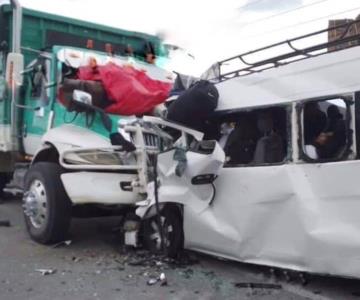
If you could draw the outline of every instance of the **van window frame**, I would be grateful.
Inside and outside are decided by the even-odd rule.
[[[354,94],[354,109],[355,127],[355,136],[356,154],[356,159],[360,159],[360,91],[356,91]],[[358,118],[356,117],[359,116]]]
[[[350,156],[352,153],[351,149],[354,142],[353,137],[353,133],[354,131],[351,127],[352,116],[351,111],[351,106],[355,104],[354,95],[335,94],[335,95],[324,96],[320,97],[303,100],[299,101],[296,105],[296,111],[298,131],[298,143],[299,155],[298,160],[308,163],[327,163],[336,162],[347,161],[351,160]],[[343,153],[342,157],[338,158],[324,159],[312,159],[305,153],[304,148],[304,123],[303,112],[304,108],[307,103],[312,103],[325,101],[328,100],[343,100],[346,105],[346,117],[345,121],[346,131],[346,139],[347,143]]]
[[[241,113],[252,112],[266,109],[277,108],[281,108],[285,110],[286,118],[286,154],[283,161],[274,163],[259,163],[237,164],[232,164],[224,163],[223,168],[243,168],[250,167],[279,166],[287,164],[293,161],[292,134],[292,110],[293,112],[292,102],[283,103],[261,106],[257,106],[244,108],[225,110],[215,112],[210,120],[218,119],[222,119],[227,116],[232,115],[240,114]]]

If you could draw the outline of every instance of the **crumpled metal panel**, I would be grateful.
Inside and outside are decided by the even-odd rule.
[[[272,166],[222,168],[220,164],[214,164],[212,171],[220,174],[216,182],[216,197],[211,205],[208,204],[213,192],[210,185],[196,186],[190,184],[191,177],[206,169],[206,165],[221,161],[216,159],[216,155],[208,156],[188,152],[186,173],[181,177],[174,176],[175,162],[171,161],[171,153],[159,155],[159,167],[162,181],[159,193],[161,202],[176,202],[184,204],[184,231],[186,248],[240,261],[304,271],[354,277],[360,277],[360,186],[355,170],[360,168],[360,162],[356,161],[339,162],[320,164],[298,164],[290,163],[282,165]]]
[[[158,161],[159,177],[161,181],[161,186],[159,190],[159,198],[160,202],[173,202],[185,204],[191,203],[192,207],[196,212],[200,212],[207,208],[214,194],[214,191],[211,185],[192,185],[191,180],[194,176],[205,174],[217,174],[223,165],[225,158],[225,154],[217,142],[215,148],[211,154],[204,154],[190,151],[186,152],[186,165],[184,172],[181,176],[176,175],[176,168],[179,161],[173,160],[175,149],[159,154]]]

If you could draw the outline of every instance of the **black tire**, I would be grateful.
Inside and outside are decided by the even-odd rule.
[[[44,244],[56,243],[65,240],[71,223],[71,210],[72,206],[69,198],[66,193],[60,177],[62,170],[60,166],[55,163],[43,162],[38,162],[31,167],[28,172],[25,179],[25,190],[24,203],[29,194],[30,189],[37,189],[37,185],[39,186],[41,195],[45,195],[45,200],[46,204],[41,206],[46,209],[46,214],[44,214],[43,223],[39,226],[25,211],[25,221],[28,232],[31,238],[37,242]],[[41,190],[43,187],[44,191]]]
[[[179,254],[183,247],[183,231],[182,218],[178,209],[169,207],[164,209],[160,212],[161,221],[163,229],[165,245],[164,246],[164,254],[170,257],[175,258]],[[143,234],[143,241],[144,245],[147,249],[153,253],[159,253],[162,251],[161,246],[161,238],[159,232],[158,220],[157,216],[156,216],[143,220],[142,228]]]

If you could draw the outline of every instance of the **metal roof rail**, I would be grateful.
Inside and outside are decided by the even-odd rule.
[[[254,50],[220,61],[211,66],[202,77],[214,81],[221,82],[232,78],[244,76],[291,63],[294,62],[329,53],[360,45],[360,33],[348,36],[347,35],[351,28],[355,24],[360,23],[360,20],[356,20],[348,23],[328,28],[308,34],[297,37]],[[327,32],[329,33],[340,28],[345,28],[340,37],[332,41],[329,41],[300,49],[294,45],[294,42],[303,41],[307,39]],[[245,57],[258,54],[267,50],[274,50],[275,47],[286,46],[292,50],[279,55],[254,62],[249,62]],[[237,61],[242,63],[245,66],[225,73],[223,70],[224,66],[227,66]],[[346,45],[338,50],[335,46]],[[319,53],[316,52],[326,50]]]

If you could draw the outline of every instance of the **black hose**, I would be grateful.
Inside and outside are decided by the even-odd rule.
[[[212,205],[216,195],[216,188],[213,182],[212,181],[211,185],[213,188],[213,195],[209,203],[209,207],[210,206]]]

